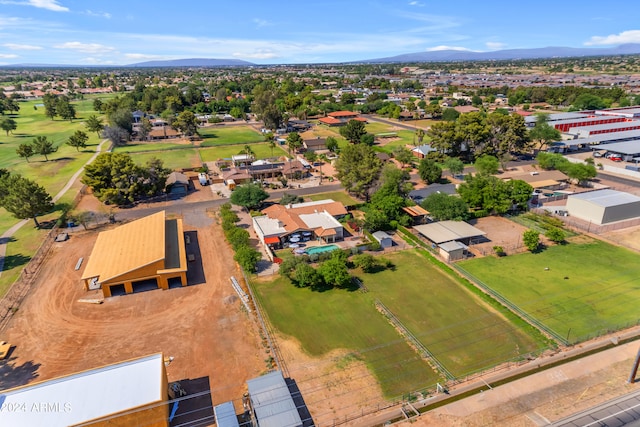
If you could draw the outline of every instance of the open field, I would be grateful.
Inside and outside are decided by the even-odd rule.
[[[180,148],[182,149],[164,150],[160,151],[144,152],[131,153],[131,158],[138,164],[143,164],[152,158],[157,158],[163,161],[165,167],[172,169],[178,169],[196,167],[202,166],[202,162],[199,157],[198,150],[194,148]]]
[[[240,399],[246,388],[246,380],[265,372],[267,355],[262,347],[254,324],[248,317],[229,282],[229,275],[240,276],[221,231],[204,212],[184,213],[185,230],[192,233],[191,248],[202,261],[204,274],[196,274],[193,267],[200,262],[189,263],[189,287],[143,292],[111,298],[99,305],[77,302],[81,298],[89,298],[98,296],[84,291],[80,279],[84,266],[77,272],[74,267],[79,257],[84,257],[86,263],[97,236],[97,231],[73,233],[68,241],[54,245],[30,293],[3,332],[2,338],[15,346],[9,360],[0,362],[0,390],[36,380],[43,380],[158,352],[175,358],[167,368],[169,381],[180,380],[190,394],[201,390],[188,389],[195,379],[211,388],[213,404],[233,399],[237,408],[241,408]],[[194,250],[193,244],[199,245],[200,251]]]
[[[168,140],[164,142],[130,142],[125,145],[114,147],[113,152],[123,152],[133,154],[131,153],[150,151],[168,150],[177,149],[191,148],[193,146],[190,144],[178,143],[171,140]]]
[[[375,310],[372,295],[344,290],[335,290],[324,292],[314,292],[309,289],[300,289],[293,286],[288,279],[280,277],[269,283],[255,282],[254,286],[271,322],[277,330],[288,338],[296,338],[304,351],[315,358],[321,358],[332,352],[341,351],[346,362],[352,359],[364,362],[377,380],[386,398],[396,397],[405,392],[433,384],[438,380],[438,376],[418,354],[407,345],[381,314]],[[345,383],[345,388],[351,387]]]
[[[501,363],[541,349],[544,343],[538,342],[472,296],[457,282],[430,262],[431,258],[416,251],[400,251],[385,256],[398,267],[395,271],[387,270],[373,274],[365,274],[359,275],[369,291],[384,303],[400,320],[434,355],[455,377],[460,377]]]
[[[264,136],[258,132],[253,127],[246,125],[248,126],[210,126],[199,128],[198,131],[203,140],[200,145],[204,147],[222,145],[245,144],[260,142],[264,142]]]
[[[314,194],[307,197],[312,201],[316,201],[328,199],[333,199],[333,200],[341,203],[346,206],[352,206],[361,203],[354,199],[345,192],[343,191],[335,191],[337,192],[321,193]]]
[[[240,154],[244,150],[244,145],[234,145],[232,146],[220,146],[205,148],[201,148],[199,151],[203,161],[215,161],[221,159],[230,159],[232,155]],[[256,159],[263,159],[273,157],[278,157],[285,156],[286,152],[276,146],[273,150],[273,156],[271,148],[270,148],[267,143],[258,143],[256,144],[251,144],[251,148],[253,151]]]
[[[548,247],[538,253],[526,253],[499,258],[489,257],[459,262],[458,265],[502,295],[561,336],[568,337],[568,342],[578,342],[611,330],[619,329],[639,322],[635,303],[640,296],[640,256],[632,251],[583,236],[568,239],[570,244]]]
[[[364,362],[378,382],[387,399],[410,391],[434,386],[440,375],[416,354],[375,307],[375,300],[381,300],[428,349],[455,375],[462,375],[503,362],[542,348],[544,343],[531,337],[469,293],[457,282],[442,272],[423,255],[415,251],[401,251],[386,256],[396,265],[395,271],[386,271],[373,274],[356,273],[368,289],[366,293],[335,290],[320,292],[296,288],[285,278],[280,277],[271,282],[256,281],[253,285],[272,324],[288,340],[298,341],[304,352],[321,361],[334,351],[339,351]],[[296,362],[287,361],[289,367]]]

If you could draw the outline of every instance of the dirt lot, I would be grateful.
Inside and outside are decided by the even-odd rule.
[[[489,216],[469,221],[470,224],[486,232],[485,239],[480,243],[475,243],[470,246],[470,251],[478,256],[490,255],[494,253],[493,246],[502,246],[507,254],[513,254],[525,250],[522,246],[522,234],[527,228],[505,218],[494,216]]]
[[[77,302],[91,295],[84,291],[80,279],[83,268],[76,272],[74,268],[80,256],[87,260],[97,236],[97,231],[73,233],[69,241],[55,244],[44,264],[32,291],[11,321],[2,338],[16,346],[9,359],[0,366],[0,389],[16,386],[32,380],[44,380],[158,352],[175,358],[167,369],[169,381],[182,380],[190,393],[210,386],[214,404],[233,399],[239,412],[242,406],[239,401],[246,387],[246,380],[259,375],[266,370],[265,354],[256,329],[232,288],[229,279],[231,275],[240,276],[219,226],[203,212],[185,215],[185,231],[191,232],[200,248],[200,254],[194,263],[190,263],[189,287],[166,290],[155,290],[106,299],[102,305]],[[204,277],[191,271],[192,266],[203,264]]]
[[[608,240],[636,251],[640,251],[640,226],[636,226],[623,229],[605,233],[602,235]]]

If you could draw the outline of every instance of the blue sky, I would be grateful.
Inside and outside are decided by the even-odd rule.
[[[640,43],[640,2],[625,0],[594,1],[540,0],[529,2],[512,2],[493,0],[327,0],[323,1],[255,0],[162,1],[110,0],[0,0],[0,64],[39,63],[55,64],[122,65],[150,60],[190,58],[236,58],[260,64],[338,62],[377,58],[421,51],[449,48],[483,51],[502,49],[554,46],[585,47],[603,47],[633,42]]]

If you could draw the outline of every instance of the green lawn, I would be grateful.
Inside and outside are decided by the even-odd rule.
[[[366,128],[367,132],[375,135],[381,133],[393,132],[396,130],[393,130],[391,126],[385,123],[377,122],[371,122],[366,124]]]
[[[359,275],[371,293],[383,302],[400,320],[454,376],[459,377],[541,349],[544,343],[539,342],[482,303],[455,280],[431,262],[431,258],[417,251],[400,251],[385,256],[398,267],[395,271],[387,270],[373,274]]]
[[[221,159],[230,159],[232,155],[240,154],[243,150],[243,146],[216,146],[218,147],[200,148],[200,154],[204,162],[205,161],[215,161]],[[272,157],[272,151],[267,143],[260,143],[258,144],[252,144],[251,147],[255,155],[256,159],[263,159]],[[282,156],[287,154],[284,151],[277,147],[273,148],[273,156]]]
[[[313,356],[321,356],[337,349],[346,349],[356,358],[365,362],[380,384],[386,397],[393,398],[405,393],[435,384],[440,379],[426,362],[402,340],[395,330],[375,308],[371,293],[350,292],[345,290],[334,290],[326,292],[314,292],[308,289],[296,289],[287,279],[279,278],[272,283],[253,283],[259,298],[268,315],[270,321],[281,333],[296,338],[301,344],[304,350]]]
[[[320,193],[307,196],[312,201],[317,201],[321,200],[330,199],[341,203],[346,206],[352,206],[361,203],[354,199],[345,192],[343,191],[335,191],[337,192]]]
[[[260,142],[264,142],[264,136],[258,132],[253,128],[249,126],[215,126],[211,127],[200,128],[198,131],[203,139],[201,146],[205,147],[222,145],[245,144]]]
[[[147,143],[135,142],[131,142],[123,146],[114,147],[114,152],[123,152],[130,153],[150,151],[166,150],[179,149],[191,148],[190,145],[174,143],[166,141],[168,142],[151,142]]]
[[[131,158],[138,164],[143,164],[152,158],[158,158],[164,162],[164,166],[173,170],[187,168],[203,166],[198,154],[198,150],[194,148],[184,148],[182,149],[168,150],[148,152],[141,152],[131,153]]]
[[[369,291],[365,293],[340,290],[318,292],[296,288],[286,279],[280,278],[268,283],[253,283],[254,288],[274,327],[284,334],[296,338],[307,352],[314,356],[321,356],[335,349],[347,349],[365,361],[380,383],[386,397],[392,397],[411,391],[434,386],[439,377],[428,364],[421,360],[375,307],[375,300],[381,300],[426,347],[455,375],[462,375],[488,367],[540,349],[545,345],[542,339],[534,338],[507,320],[508,316],[498,314],[465,289],[460,283],[441,271],[430,259],[421,252],[410,250],[385,255],[395,263],[396,269],[366,275],[358,270],[351,271],[362,279]]]
[[[639,318],[636,301],[640,296],[640,256],[634,252],[599,241],[594,240],[587,243],[570,243],[566,245],[548,247],[538,254],[527,253],[499,258],[490,257],[475,259],[458,263],[463,268],[561,336],[568,337],[570,342],[582,341],[596,334],[638,323]]]

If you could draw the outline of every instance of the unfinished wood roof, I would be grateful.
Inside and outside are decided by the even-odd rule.
[[[114,278],[164,259],[165,255],[165,211],[157,213],[120,226],[112,230],[101,232],[97,239],[83,275],[82,280],[98,277],[99,282],[104,282]]]

